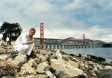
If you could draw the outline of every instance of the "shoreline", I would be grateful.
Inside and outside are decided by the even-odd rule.
[[[97,56],[97,52],[99,52],[98,50],[97,52],[94,53],[93,51],[92,52],[90,51],[89,52],[86,52],[86,50],[88,51],[86,47],[86,50],[85,50],[85,48],[84,49],[64,49],[64,50],[61,50],[69,54],[70,53],[70,54],[75,54],[75,55],[82,54],[83,56],[92,55],[97,57],[102,57],[102,58],[105,58],[107,62],[111,62],[112,61],[112,57],[110,56],[110,57],[105,56],[101,54],[101,55],[98,54]],[[92,50],[94,50],[94,49],[102,49],[102,48],[92,48]],[[112,49],[112,48],[109,48],[109,49]],[[78,50],[81,50],[81,51],[78,51]],[[89,49],[91,49],[90,47]],[[83,52],[81,52],[83,50]],[[104,53],[102,52],[102,53]],[[103,48],[104,49],[104,48]],[[108,48],[107,48],[108,49]],[[90,53],[89,53],[90,52]]]
[[[94,62],[97,62],[102,60],[102,63],[104,63],[104,64],[109,64],[109,65],[112,65],[112,59],[105,58],[100,56],[96,56],[91,54],[85,54],[84,56],[83,54],[79,53],[78,54],[70,53],[69,52],[64,52],[64,50],[61,50],[63,52],[63,54],[66,54],[71,56],[71,55],[76,57],[84,58],[85,59],[85,58],[88,59],[89,58],[90,61],[94,61]],[[99,58],[98,60],[97,58]],[[101,59],[101,60],[100,59]],[[102,59],[103,59],[103,60]]]

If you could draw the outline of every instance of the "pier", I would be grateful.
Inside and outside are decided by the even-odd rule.
[[[44,49],[68,49],[81,48],[97,48],[102,47],[103,43],[103,42],[97,40],[93,41],[95,40],[85,39],[86,40],[80,39],[76,39],[71,37],[69,38],[63,39],[59,39],[45,38],[44,41]],[[35,46],[36,48],[40,48],[40,38],[36,38],[34,39],[35,41]]]

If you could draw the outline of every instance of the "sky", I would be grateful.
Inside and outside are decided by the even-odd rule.
[[[37,31],[35,37],[39,37],[39,26],[40,22],[44,22],[45,26],[45,37],[48,38],[65,38],[70,37],[79,38],[81,39],[83,34],[85,34],[87,39],[101,40],[109,42],[110,40],[112,43],[112,4],[112,0],[1,0],[0,5],[0,23],[2,26],[2,23],[6,21],[10,23],[14,23],[16,22],[20,24],[23,29],[23,31],[27,31],[30,27],[35,27]]]

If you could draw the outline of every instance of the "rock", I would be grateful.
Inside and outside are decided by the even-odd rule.
[[[24,55],[20,53],[19,52],[18,57],[17,55],[13,61],[12,60],[13,64],[18,65],[24,64],[25,63],[27,59],[26,60],[26,55]]]
[[[74,77],[80,75],[85,73],[81,70],[77,68],[72,67],[74,66],[69,65],[65,65],[64,72],[70,76],[70,77]]]
[[[85,65],[82,61],[80,62],[79,63],[79,68],[85,70],[83,69],[88,68],[88,65]]]
[[[112,70],[108,70],[104,69],[105,70],[100,70],[100,71],[97,75],[98,78],[112,78]]]
[[[10,76],[3,76],[0,78],[14,78],[16,77],[12,76],[8,75]]]
[[[111,66],[108,64],[97,63],[96,60],[104,60],[104,59],[97,57],[91,56],[87,57],[83,56],[77,57],[76,55],[64,53],[59,50],[43,50],[39,49],[37,50],[33,50],[36,52],[34,52],[36,56],[35,58],[31,58],[28,60],[27,60],[25,55],[21,54],[18,54],[18,55],[14,60],[10,58],[7,59],[7,61],[4,59],[0,60],[0,76],[3,76],[3,78],[10,78],[10,74],[12,77],[19,78],[111,78],[112,68],[112,66]],[[18,70],[18,66],[20,71],[16,71]],[[90,60],[88,60],[84,59],[86,58]]]
[[[37,75],[35,78],[50,78],[46,75],[38,74]]]
[[[51,64],[51,67],[57,70],[59,70],[59,71],[64,69],[64,65],[63,67],[64,64],[62,60],[52,59],[50,60]]]
[[[43,74],[39,74],[35,75],[26,75],[25,77],[25,75],[18,77],[18,76],[15,78],[48,78],[48,76]]]
[[[70,60],[70,59],[67,55],[63,55],[62,58],[62,59],[66,61]]]
[[[78,62],[76,62],[69,60],[70,61],[65,61],[66,65],[68,63],[69,64],[75,68],[79,68],[79,66]]]
[[[56,71],[63,71],[64,72],[64,74],[66,74],[69,75],[69,77],[74,77],[74,76],[77,76],[85,73],[82,70],[78,69],[78,68],[73,66],[73,64],[70,64],[69,62],[68,63],[67,62],[66,63],[63,60],[59,60],[59,59],[57,60],[56,59],[53,59],[51,60],[51,66],[52,66],[52,68],[54,68]],[[75,64],[74,65],[75,65]]]
[[[49,50],[38,50],[37,53],[43,55],[48,55],[52,52]]]
[[[38,57],[34,59],[35,63],[38,64],[41,62],[41,61]]]
[[[78,75],[77,78],[89,78],[85,75]]]
[[[93,55],[87,55],[88,60],[91,60],[99,63],[107,61],[106,60],[106,59],[102,57],[98,57]]]
[[[57,77],[50,72],[52,71],[45,71],[46,75],[51,78],[55,78]]]
[[[62,56],[59,49],[58,51],[57,49],[56,54],[57,59],[62,59]]]
[[[40,60],[40,62],[43,62],[47,61],[48,55],[45,55],[37,54],[37,56]]]
[[[68,76],[64,71],[56,71],[57,78],[70,78],[69,74]]]
[[[43,62],[41,63],[37,66],[36,72],[37,71],[39,73],[45,73],[45,68],[49,67],[48,62]]]
[[[9,61],[0,61],[0,76],[13,75],[15,75],[17,71],[17,69],[18,67],[14,65]]]
[[[103,68],[108,70],[111,69],[112,71],[112,66],[106,66]]]
[[[32,67],[33,63],[34,60],[30,60],[29,62],[24,64],[21,68],[21,71],[18,73],[21,75],[29,75],[27,74],[31,75],[31,74],[35,75],[36,74],[36,70]]]
[[[96,64],[97,69],[99,70],[103,70],[103,66],[98,64]]]
[[[79,60],[73,57],[71,57],[71,60],[75,62],[79,62]]]
[[[0,60],[4,60],[7,59],[8,55],[6,54],[1,54],[0,56]]]
[[[90,70],[89,73],[90,76],[94,78],[96,78],[97,77],[95,72],[92,70]]]
[[[19,75],[32,75],[30,74],[35,75],[36,73],[36,69],[35,69],[37,64],[36,63],[34,59],[30,59],[28,62],[28,63],[23,64],[22,68],[21,66],[21,72],[20,70]]]

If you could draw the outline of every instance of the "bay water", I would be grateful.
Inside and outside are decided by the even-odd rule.
[[[112,48],[81,48],[79,49],[76,48],[72,49],[64,49],[63,51],[69,54],[76,54],[76,55],[80,53],[80,54],[85,55],[87,55],[88,54],[97,56],[106,58],[107,59],[112,60]]]

